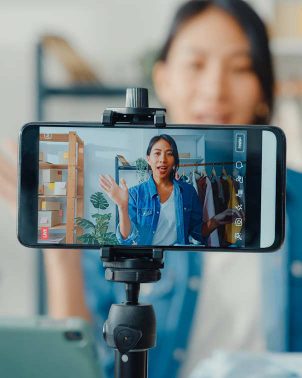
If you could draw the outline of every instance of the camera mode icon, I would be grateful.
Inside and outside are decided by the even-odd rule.
[[[242,226],[242,218],[236,218],[235,221],[235,225],[238,226]]]

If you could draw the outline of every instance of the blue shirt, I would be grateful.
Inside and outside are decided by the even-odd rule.
[[[151,246],[153,238],[157,228],[160,212],[160,198],[152,175],[147,181],[133,187],[129,189],[129,202],[128,209],[131,222],[131,232],[127,238],[123,239],[118,225],[116,233],[117,238],[120,244],[131,245],[144,245]],[[202,219],[202,208],[196,191],[193,186],[184,182],[173,180],[175,208],[175,215],[177,236],[177,240],[176,244],[189,244],[189,235],[203,244],[205,240],[201,235]]]

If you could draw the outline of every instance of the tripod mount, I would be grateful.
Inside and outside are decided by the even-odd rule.
[[[154,248],[132,248],[128,246],[118,246],[101,248],[100,255],[105,271],[105,278],[110,281],[125,283],[126,301],[120,304],[112,304],[108,317],[103,328],[103,335],[107,345],[115,350],[115,378],[146,378],[148,374],[148,350],[156,345],[156,322],[155,313],[152,305],[139,303],[140,283],[150,283],[159,281],[161,277],[161,270],[164,266],[163,259],[163,250]],[[165,127],[165,109],[148,108],[148,90],[144,88],[128,88],[126,96],[126,108],[105,109],[102,123],[108,127],[126,124],[144,126]]]

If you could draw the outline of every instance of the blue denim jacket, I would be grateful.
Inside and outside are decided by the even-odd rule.
[[[287,223],[290,229],[286,231],[286,242],[281,251],[262,255],[262,318],[263,332],[266,338],[267,348],[272,351],[302,351],[302,269],[301,224],[302,202],[302,174],[288,170],[287,183]],[[198,295],[202,295],[199,290],[202,277],[203,253],[176,251],[167,251],[165,255],[165,267],[162,272],[162,278],[158,283],[141,285],[140,302],[145,303],[152,303],[155,310],[157,322],[157,346],[149,352],[149,378],[175,378],[184,359],[187,348]],[[104,343],[101,333],[102,326],[108,315],[109,310],[112,303],[121,303],[125,298],[123,285],[106,281],[104,277],[104,271],[99,259],[99,251],[86,251],[83,256],[83,267],[85,276],[86,294],[87,303],[93,315],[96,326],[96,334],[100,341],[101,359],[108,378],[114,378],[114,352]]]
[[[129,204],[128,209],[131,222],[131,231],[127,239],[123,239],[118,224],[116,235],[120,244],[130,245],[133,244],[151,246],[153,238],[157,228],[160,212],[160,201],[156,186],[152,176],[146,181],[129,189]],[[198,196],[193,186],[181,181],[173,180],[175,205],[175,215],[177,236],[177,240],[176,244],[189,244],[189,235],[203,244],[205,239],[201,236],[202,215],[202,210]]]

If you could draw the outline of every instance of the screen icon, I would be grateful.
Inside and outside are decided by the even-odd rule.
[[[243,177],[239,175],[238,175],[235,180],[240,183],[242,184],[243,182]]]
[[[237,191],[236,196],[240,198],[241,197],[243,196],[243,190],[242,189],[238,189],[238,193]]]
[[[241,133],[239,134],[240,133],[236,134],[235,143],[235,151],[238,152],[244,152],[245,146],[245,135]]]
[[[236,240],[241,240],[242,242],[242,237],[241,233],[235,233],[234,236]]]
[[[237,161],[236,164],[235,163],[237,169],[239,169],[243,168],[243,163],[241,161]]]
[[[235,223],[236,226],[242,226],[242,218],[236,218],[234,223]]]

